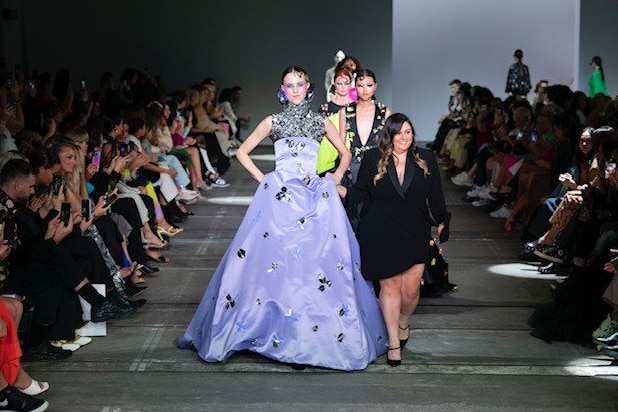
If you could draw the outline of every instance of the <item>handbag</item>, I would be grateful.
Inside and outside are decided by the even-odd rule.
[[[446,293],[457,289],[458,286],[449,282],[448,260],[443,254],[436,238],[429,239],[429,252],[421,282],[421,287],[420,291],[421,297],[439,297]]]

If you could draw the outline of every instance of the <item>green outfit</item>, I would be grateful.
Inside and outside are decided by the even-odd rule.
[[[606,88],[606,84],[602,77],[601,71],[595,69],[589,81],[589,97],[593,98],[596,94],[601,93],[605,95],[608,95]]]

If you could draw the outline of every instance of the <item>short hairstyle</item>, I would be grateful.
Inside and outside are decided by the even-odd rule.
[[[26,160],[20,159],[10,159],[4,166],[0,172],[0,187],[3,187],[8,184],[17,180],[23,180],[27,179],[34,174],[31,165]]]

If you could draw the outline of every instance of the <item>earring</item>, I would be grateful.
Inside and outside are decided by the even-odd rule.
[[[287,97],[284,92],[280,89],[278,89],[277,96],[278,100],[281,105],[284,105],[288,101]]]
[[[314,96],[314,88],[311,84],[307,91],[307,93],[305,97],[305,99],[307,102],[311,102]]]

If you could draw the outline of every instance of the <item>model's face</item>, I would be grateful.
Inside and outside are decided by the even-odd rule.
[[[393,152],[396,154],[401,154],[407,152],[413,142],[413,135],[411,123],[405,122],[399,132],[393,138]]]
[[[451,93],[454,97],[459,91],[460,85],[458,84],[453,84],[451,85],[450,86]]]
[[[310,84],[306,78],[303,74],[291,72],[286,75],[283,80],[283,84],[281,85],[281,89],[285,94],[289,102],[295,104],[300,104],[304,100],[308,90]]]
[[[76,164],[76,157],[75,152],[72,148],[68,147],[63,147],[59,153],[60,163],[60,168],[62,173],[64,174],[73,172],[74,168]]]
[[[373,97],[377,88],[377,84],[373,78],[368,76],[366,76],[361,79],[357,79],[355,84],[358,97],[359,101],[370,101]]]
[[[589,132],[587,131],[580,136],[578,143],[579,150],[585,154],[591,153],[592,149],[592,138]]]
[[[339,76],[334,80],[335,90],[336,94],[337,94],[341,96],[346,96],[348,93],[350,89],[351,85],[351,79],[345,76]]]

